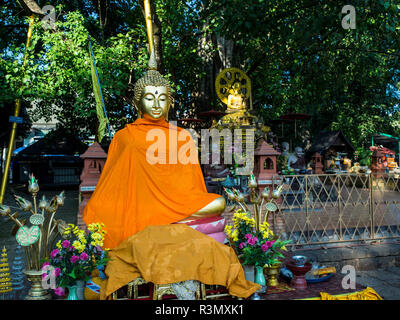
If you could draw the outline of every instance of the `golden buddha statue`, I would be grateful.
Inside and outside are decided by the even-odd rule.
[[[250,125],[250,117],[247,112],[246,107],[246,101],[244,95],[240,91],[240,84],[237,82],[233,84],[227,99],[227,108],[226,113],[228,114],[221,118],[221,122],[224,124],[232,123],[238,127],[245,125]]]
[[[86,223],[101,222],[105,224],[107,233],[104,243],[105,247],[113,248],[130,236],[150,225],[161,225],[179,222],[187,223],[192,220],[220,215],[225,210],[225,201],[223,197],[217,194],[207,193],[203,176],[198,160],[196,151],[196,161],[182,162],[173,160],[185,146],[188,150],[197,150],[189,132],[184,129],[167,122],[168,114],[172,99],[170,86],[168,82],[156,69],[154,54],[152,54],[149,63],[149,69],[145,75],[137,81],[134,87],[134,102],[139,114],[139,118],[115,134],[109,148],[108,157],[95,190],[84,210],[83,218]],[[164,155],[170,161],[149,161],[148,155],[152,149],[154,159]],[[161,138],[166,143],[158,148],[153,147],[159,143]],[[161,134],[155,144],[153,132]],[[177,139],[181,135],[185,136],[187,140]]]
[[[234,113],[246,110],[246,106],[245,101],[243,96],[240,92],[240,84],[236,82],[231,90],[231,94],[228,96],[227,111],[229,113]]]

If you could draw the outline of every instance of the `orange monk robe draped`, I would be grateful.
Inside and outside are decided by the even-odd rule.
[[[105,224],[106,236],[104,242],[104,247],[112,249],[124,240],[150,225],[164,225],[179,221],[193,214],[221,195],[207,193],[202,172],[198,161],[197,150],[188,131],[168,123],[164,119],[154,120],[148,116],[137,120],[115,134],[109,148],[107,160],[98,182],[95,190],[85,208],[83,214],[83,219],[87,225],[94,222],[101,222]],[[190,155],[190,150],[195,150],[196,163],[189,163],[183,164],[181,160],[185,161],[189,158],[181,155]],[[156,163],[152,164],[148,161],[154,161],[158,158],[161,162],[165,158],[166,164]],[[186,137],[185,141],[179,141],[178,137]],[[155,156],[146,159],[146,153]]]
[[[196,280],[209,285],[221,285],[228,288],[230,294],[238,297],[247,298],[256,291],[261,289],[260,285],[246,280],[242,266],[234,250],[230,247],[225,245],[206,235],[199,232],[184,224],[173,224],[160,226],[151,226],[125,240],[117,247],[110,251],[109,256],[110,260],[107,264],[105,271],[107,279],[101,282],[100,299],[105,299],[117,290],[138,277],[142,277],[147,282],[158,284],[167,284],[190,280]]]

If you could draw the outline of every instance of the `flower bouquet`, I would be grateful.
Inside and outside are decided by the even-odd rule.
[[[281,241],[269,228],[269,222],[265,221],[259,225],[259,230],[257,231],[255,219],[249,214],[240,209],[234,213],[233,220],[233,226],[229,225],[225,227],[225,231],[231,244],[243,265],[252,265],[261,267],[273,265],[282,261],[278,260],[284,258],[282,251],[286,251],[286,245],[292,241]]]
[[[56,295],[63,296],[65,293],[65,288],[75,285],[77,281],[83,280],[87,282],[93,270],[97,267],[104,267],[108,261],[107,254],[108,249],[102,249],[105,232],[104,224],[94,223],[88,226],[88,233],[72,224],[68,224],[68,227],[64,229],[63,236],[64,240],[60,240],[50,254],[50,258],[43,264],[42,268],[46,271],[43,275],[43,278],[51,277],[55,277],[57,285],[54,291]]]

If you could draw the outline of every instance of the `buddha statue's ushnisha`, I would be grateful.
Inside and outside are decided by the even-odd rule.
[[[115,134],[110,145],[106,162],[95,190],[84,210],[83,217],[86,224],[101,222],[105,224],[107,233],[103,246],[113,249],[130,236],[150,225],[161,225],[220,215],[225,210],[225,201],[223,197],[217,194],[207,193],[206,187],[196,152],[195,156],[197,161],[182,162],[176,154],[182,149],[191,151],[197,150],[190,134],[185,129],[172,125],[166,121],[172,99],[170,85],[156,69],[153,53],[149,63],[149,69],[145,75],[136,82],[134,89],[134,102],[139,114],[139,118]],[[158,134],[158,138],[154,138],[154,133]],[[187,137],[182,141],[181,136]],[[154,147],[158,143],[159,148]]]

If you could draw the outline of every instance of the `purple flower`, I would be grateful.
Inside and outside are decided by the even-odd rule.
[[[82,252],[80,255],[80,259],[83,261],[86,261],[89,257],[87,253],[86,252]]]
[[[71,263],[75,263],[79,260],[79,256],[73,255],[70,259]]]
[[[268,248],[271,248],[273,243],[270,241],[266,241],[265,244]]]
[[[51,255],[50,253],[51,258],[55,258],[59,253],[59,250],[58,249],[54,249],[51,253]]]
[[[63,240],[61,244],[63,248],[68,248],[70,244],[71,243],[67,240]]]
[[[59,296],[63,296],[65,295],[65,291],[64,288],[60,287],[57,287],[54,291],[55,294]]]
[[[241,249],[247,245],[245,244],[247,243],[243,242],[241,244],[240,242],[239,248]]]
[[[247,234],[246,233],[245,238],[249,240],[250,238],[251,240],[252,236],[251,234]]]
[[[261,247],[262,251],[265,252],[269,249],[268,245],[267,244],[263,244]]]
[[[251,245],[253,245],[258,241],[257,237],[253,237],[253,238],[248,239],[248,243]]]
[[[53,276],[58,277],[61,273],[61,269],[59,268],[55,268],[53,271]]]

